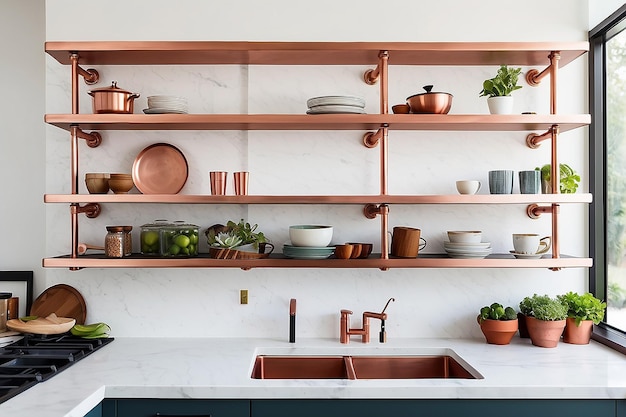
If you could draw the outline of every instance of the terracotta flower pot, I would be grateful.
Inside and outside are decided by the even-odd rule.
[[[532,344],[539,347],[553,348],[557,346],[566,324],[566,320],[546,321],[526,316],[526,324]]]
[[[566,324],[565,329],[563,335],[563,341],[566,343],[583,345],[584,344],[589,344],[593,328],[593,321],[589,320],[583,320],[578,327],[574,318],[566,318]]]
[[[480,326],[481,330],[489,344],[504,345],[509,344],[518,329],[518,320],[490,320],[492,319],[483,320],[482,321],[478,315],[477,320]]]

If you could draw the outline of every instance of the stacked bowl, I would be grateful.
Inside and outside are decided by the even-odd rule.
[[[160,95],[155,96],[150,96],[147,98],[148,108],[143,110],[145,114],[160,114],[173,113],[184,114],[188,113],[188,106],[186,97]]]
[[[482,231],[447,231],[449,241],[444,242],[444,248],[450,258],[456,258],[468,259],[472,258],[484,258],[490,254],[492,250],[490,242],[482,242]]]
[[[354,96],[341,96],[326,96],[314,97],[307,100],[307,105],[308,107],[307,114],[321,114],[344,113],[349,113],[364,114],[365,100],[362,98]]]
[[[285,243],[283,247],[283,253],[286,257],[300,259],[325,259],[334,253],[334,246],[328,246],[331,241],[333,233],[333,227],[322,225],[294,225],[289,228],[290,243]]]

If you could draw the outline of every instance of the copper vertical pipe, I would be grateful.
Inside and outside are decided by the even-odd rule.
[[[77,125],[73,125],[70,127],[71,139],[71,159],[70,164],[71,186],[71,194],[78,194],[78,147],[79,129]]]
[[[557,92],[558,70],[558,65],[560,58],[560,52],[556,51],[549,54],[550,64],[550,110],[551,114],[557,114]]]
[[[71,69],[72,99],[72,114],[79,114],[79,87],[78,83],[79,73],[78,61],[79,57],[78,54],[72,53],[70,56],[71,65]]]
[[[386,124],[382,129],[383,134],[380,141],[380,195],[388,195],[388,180],[387,176],[388,170],[388,128]]]
[[[388,223],[388,219],[389,207],[385,204],[380,205],[381,227],[381,259],[389,259]]]
[[[379,54],[379,63],[381,84],[380,85],[380,110],[381,114],[388,114],[388,63],[389,51],[381,51]]]
[[[551,140],[551,178],[552,194],[560,194],[560,167],[558,161],[558,153],[557,148],[559,129],[558,125],[553,125],[551,129],[552,133]],[[558,227],[558,204],[552,204],[552,258],[560,258]]]

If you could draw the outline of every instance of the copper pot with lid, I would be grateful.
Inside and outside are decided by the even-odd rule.
[[[116,81],[113,81],[110,87],[95,89],[88,92],[93,98],[93,112],[97,114],[102,113],[109,113],[132,114],[134,110],[134,100],[140,96],[140,94],[130,92],[118,87]]]
[[[412,95],[406,99],[407,103],[410,108],[410,112],[416,114],[447,114],[451,108],[452,100],[452,94],[441,92],[431,92],[433,85],[427,85],[423,87],[426,92],[424,93]]]

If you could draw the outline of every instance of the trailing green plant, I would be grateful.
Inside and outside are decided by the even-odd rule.
[[[499,321],[513,320],[517,319],[517,314],[515,310],[511,307],[505,307],[498,303],[493,303],[489,306],[486,306],[480,309],[480,321],[487,320],[501,320]]]
[[[559,165],[559,169],[560,181],[559,185],[560,189],[560,193],[575,193],[578,187],[578,184],[581,180],[580,176],[576,172],[576,171],[568,165],[563,163]],[[545,164],[541,168],[537,167],[534,169],[541,171],[542,180],[549,182],[551,181],[551,164]]]
[[[574,318],[577,326],[584,320],[591,320],[596,325],[600,323],[604,317],[605,311],[607,304],[590,293],[586,293],[582,295],[571,291],[565,294],[557,296],[560,301],[568,307],[568,317]]]
[[[531,297],[525,297],[520,303],[520,311],[527,316],[533,317],[539,320],[548,321],[565,320],[568,315],[568,307],[557,298],[553,298],[547,295],[539,295],[535,294]]]
[[[521,68],[510,68],[506,65],[501,65],[497,72],[496,76],[494,78],[488,79],[483,82],[483,88],[479,94],[479,97],[488,96],[488,97],[505,96],[509,96],[514,91],[522,88],[522,86],[517,85],[519,75],[521,74]]]
[[[264,243],[269,241],[262,232],[257,232],[258,224],[252,225],[242,219],[237,223],[229,220],[226,225],[217,224],[210,227],[205,232],[207,239],[208,245],[231,249],[241,245],[253,244],[256,249],[260,243]]]

